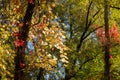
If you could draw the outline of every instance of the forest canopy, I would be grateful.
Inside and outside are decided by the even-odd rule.
[[[120,62],[119,63],[120,56],[119,51],[120,45],[120,11],[119,0],[62,0],[0,0],[0,80],[120,80],[120,66],[119,68]]]

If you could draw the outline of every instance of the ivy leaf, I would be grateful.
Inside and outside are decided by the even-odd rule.
[[[14,34],[16,37],[20,37],[21,36],[19,32],[15,32]]]
[[[24,63],[20,63],[20,67],[23,68],[25,67],[25,64]]]
[[[29,3],[33,3],[33,0],[28,0]]]
[[[24,41],[23,40],[19,40],[15,42],[15,46],[18,47],[23,46],[24,45]]]

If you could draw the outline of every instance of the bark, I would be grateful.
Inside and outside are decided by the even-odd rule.
[[[41,67],[37,77],[37,80],[44,80],[43,73],[44,73],[44,69],[42,68]]]
[[[73,33],[72,26],[73,26],[71,22],[70,25],[70,41],[72,39]]]
[[[16,51],[15,49],[16,53],[15,60],[15,69],[14,80],[25,80],[24,77],[24,71],[23,71],[25,68],[25,66],[23,67],[20,66],[21,62],[23,64],[25,64],[25,48],[27,44],[27,40],[30,26],[32,16],[34,7],[35,7],[35,0],[33,0],[33,3],[29,3],[28,1],[28,4],[25,16],[24,15],[23,26],[19,29],[19,33],[22,35],[19,37],[19,39],[24,41],[24,45],[22,46],[16,47]]]
[[[104,9],[104,15],[105,29],[105,37],[106,41],[105,46],[105,52],[104,57],[105,55],[104,59],[105,63],[104,69],[105,67],[104,72],[104,79],[107,80],[111,80],[110,77],[110,62],[109,58],[110,52],[110,41],[109,28],[109,17],[108,19],[109,13],[109,9],[107,0],[104,0],[105,4]]]

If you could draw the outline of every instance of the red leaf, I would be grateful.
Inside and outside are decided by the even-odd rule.
[[[116,43],[120,42],[118,29],[116,25],[116,24],[115,22],[109,30],[109,35],[111,39],[112,41],[113,39]],[[105,42],[105,30],[102,28],[98,29],[96,32],[96,36],[98,37],[98,41],[99,39],[102,44],[106,43]]]
[[[109,53],[109,58],[112,59],[114,57],[110,54]]]
[[[33,0],[28,0],[29,3],[33,3]]]
[[[25,67],[25,64],[24,63],[20,63],[20,67],[23,68]]]
[[[23,23],[19,23],[19,27],[23,27],[24,24]]]
[[[15,32],[14,34],[16,37],[20,37],[21,36],[19,32]]]
[[[29,52],[30,55],[34,54],[33,53],[33,50]]]
[[[101,28],[96,31],[96,35],[102,44],[106,43],[105,42],[105,30],[102,28]]]
[[[15,44],[18,48],[19,47],[24,45],[24,41],[23,40],[19,40],[15,42]]]
[[[39,27],[43,27],[45,25],[43,24],[39,24]]]
[[[105,33],[104,29],[101,28],[97,30],[96,35],[99,37],[104,35]]]

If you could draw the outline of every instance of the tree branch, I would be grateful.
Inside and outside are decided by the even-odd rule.
[[[120,10],[120,7],[114,6],[109,5],[111,6],[108,7]]]
[[[98,27],[89,32],[83,39],[86,39],[90,34],[94,32],[98,29],[103,27],[104,26],[99,26],[101,27]]]
[[[92,19],[93,18],[99,13],[101,9],[100,9],[93,15]]]
[[[96,58],[98,54],[95,55],[95,56],[84,61],[81,65],[79,69],[82,69],[83,65],[84,65],[90,61],[91,61]]]
[[[102,9],[99,9],[93,16],[90,20],[88,26],[92,25],[96,20],[96,18],[93,22],[92,20],[100,11]]]
[[[91,4],[92,6],[92,1],[91,1],[88,8],[87,12],[86,21],[86,27],[88,27],[88,23],[90,10]]]
[[[77,46],[77,51],[78,53],[80,49],[83,41],[83,38],[88,30],[90,26],[89,26],[91,22],[91,21],[88,23],[89,18],[90,8],[92,4],[92,1],[91,1],[88,7],[86,19],[86,22],[85,29],[82,35],[81,35],[79,44]]]
[[[83,41],[84,41],[84,39],[88,37],[92,32],[88,33],[86,37],[85,35],[87,32],[89,28],[96,20],[96,18],[93,22],[92,19],[93,18],[99,13],[101,9],[99,9],[93,16],[90,20],[88,24],[88,16],[89,14],[87,12],[87,19],[86,17],[87,21],[86,19],[86,25],[85,30],[82,35],[80,39],[80,42],[77,47],[77,52],[79,52],[81,46]],[[88,9],[90,9],[89,7]],[[91,5],[91,4],[90,3],[90,5]],[[89,13],[89,10],[88,11]],[[84,36],[85,36],[85,37],[84,38]]]

